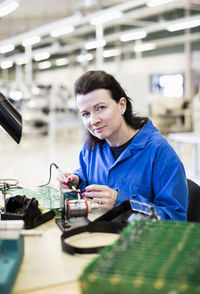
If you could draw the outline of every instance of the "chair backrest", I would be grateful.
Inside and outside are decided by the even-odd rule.
[[[200,222],[200,186],[191,180],[189,179],[187,179],[188,188],[189,196],[189,204],[187,212],[187,221],[196,222]]]

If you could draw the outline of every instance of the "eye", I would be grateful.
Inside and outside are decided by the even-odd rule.
[[[97,109],[101,111],[102,110],[106,107],[102,105],[100,107],[99,105]]]
[[[89,112],[84,112],[83,114],[82,112],[82,117],[87,118],[89,116]]]

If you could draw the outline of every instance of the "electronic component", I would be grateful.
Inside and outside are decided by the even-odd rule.
[[[6,195],[8,196],[23,195],[21,196],[25,195],[30,198],[34,198],[33,197],[38,200],[39,204],[42,208],[43,210],[50,209],[58,209],[62,207],[62,193],[57,189],[53,187],[49,186],[44,186],[40,187],[27,188],[15,189],[10,189],[6,191]]]
[[[6,200],[5,211],[7,212],[2,211],[1,214],[1,220],[23,220],[25,224],[25,228],[28,229],[36,227],[49,220],[53,218],[55,215],[54,211],[50,211],[52,210],[42,212],[38,205],[38,201],[34,198],[27,198],[26,196],[16,195],[17,196],[10,197]]]
[[[146,293],[151,294],[160,293],[164,294],[175,293],[199,293],[200,277],[200,224],[194,223],[147,220],[137,220],[127,226],[122,232],[118,241],[102,250],[99,256],[90,264],[86,268],[80,278],[81,289],[83,294],[93,294],[95,288],[95,294],[107,293],[126,294],[133,293],[142,294]]]

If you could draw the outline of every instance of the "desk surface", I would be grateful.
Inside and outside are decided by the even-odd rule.
[[[66,289],[70,288],[72,290],[68,293],[76,294],[80,293],[77,281],[84,268],[96,255],[94,254],[83,255],[77,254],[72,256],[62,251],[60,238],[61,232],[54,220],[54,219],[38,227],[34,230],[42,230],[43,232],[41,236],[33,236],[25,237],[25,251],[24,258],[13,289],[12,293],[52,293],[59,290],[59,293],[66,293]],[[105,239],[105,234],[93,234],[92,239],[89,233],[85,233],[72,238],[73,244],[85,246],[89,245],[90,246],[99,241],[101,244]],[[110,234],[106,238],[106,242],[113,242],[118,236]]]
[[[22,293],[37,294],[51,293],[55,294],[56,292],[60,294],[65,293],[76,294],[80,294],[79,286],[77,281],[85,266],[97,255],[93,254],[83,255],[80,254],[70,255],[62,251],[60,238],[62,233],[61,231],[55,222],[55,218],[34,229],[43,231],[41,236],[25,236],[25,251],[23,260],[14,286],[12,290],[12,294]],[[100,243],[102,245],[111,243],[119,237],[113,234],[93,234],[85,233],[80,235],[72,237],[70,240],[74,245],[83,246],[93,246]],[[19,179],[21,185],[26,185],[30,184],[30,178],[24,177],[17,178],[17,173],[8,169],[2,168],[0,165],[1,178],[12,177]],[[89,218],[92,220],[104,212],[101,211],[90,213]],[[31,182],[33,185],[33,181],[31,178]]]

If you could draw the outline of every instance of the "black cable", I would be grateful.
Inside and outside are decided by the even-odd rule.
[[[11,189],[15,189],[20,188],[20,189],[22,188],[18,186],[19,181],[15,179],[0,179],[0,190],[1,192],[5,192],[7,190]],[[9,182],[10,180],[10,184]]]
[[[45,184],[37,186],[39,187],[43,187],[49,185],[49,184],[51,180],[52,166],[53,166],[57,167],[55,168],[58,169],[58,167],[55,163],[51,163],[50,165],[49,178],[48,182]]]

